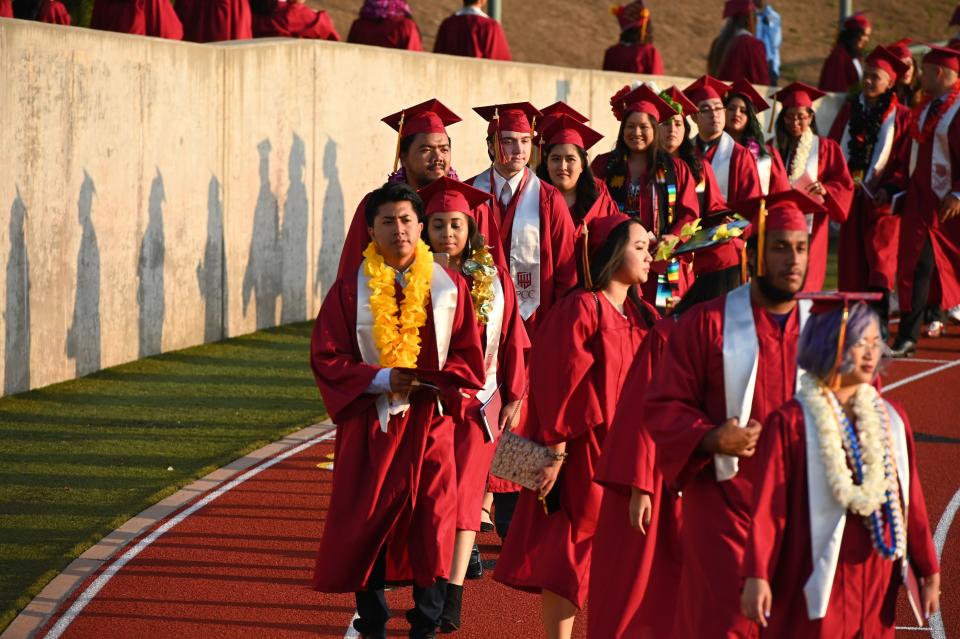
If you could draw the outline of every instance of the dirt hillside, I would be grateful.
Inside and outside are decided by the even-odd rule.
[[[600,68],[605,48],[615,42],[619,31],[615,20],[609,13],[610,2],[602,0],[504,0],[503,5],[503,22],[515,60],[587,68]],[[663,54],[667,74],[695,76],[705,73],[705,60],[710,43],[721,27],[722,0],[646,0],[651,12],[656,44]],[[775,0],[771,3],[783,18],[784,43],[781,53],[784,78],[816,82],[822,61],[828,54],[836,34],[838,4],[837,0]],[[867,11],[874,24],[874,43],[885,43],[909,36],[919,41],[941,41],[950,35],[946,26],[953,9],[952,0],[872,0],[855,3],[855,9]],[[457,0],[409,0],[427,49],[432,50],[435,33],[443,18],[463,5]],[[328,10],[342,36],[346,35],[362,3],[358,0],[308,0],[311,5]]]

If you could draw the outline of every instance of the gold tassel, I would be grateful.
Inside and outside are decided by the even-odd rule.
[[[741,284],[745,284],[749,278],[748,264],[747,253],[747,246],[745,241],[741,250],[740,260],[741,272]]]
[[[398,130],[398,134],[395,155],[395,160],[393,170],[394,173],[396,173],[399,167],[400,152],[402,136],[403,136],[403,128],[405,117],[405,112],[402,111],[399,123]]]
[[[537,144],[532,145],[531,152],[531,156],[528,163],[534,169],[538,166],[542,158],[542,148],[543,140],[537,138],[536,131],[536,116],[533,116],[531,124],[531,135],[532,139],[537,139]]]
[[[500,120],[498,108],[495,108],[493,117],[494,123],[494,135],[495,157],[495,162],[499,165],[503,165],[503,154],[501,145],[500,128]]]
[[[775,99],[773,99],[772,111],[771,112],[770,120],[768,124],[767,133],[770,134],[773,130],[776,118],[777,107],[778,101]]]
[[[849,316],[849,306],[846,300],[844,304],[839,334],[835,361],[832,369],[830,381],[831,388],[835,391],[839,389],[841,377],[839,369],[843,358],[843,349]]]
[[[765,249],[766,218],[767,214],[765,198],[761,198],[758,219],[758,241],[757,264],[757,277],[765,275],[764,253]]]
[[[644,8],[641,12],[641,22],[640,43],[644,44],[646,40],[647,26],[648,25],[650,12],[648,8]]]

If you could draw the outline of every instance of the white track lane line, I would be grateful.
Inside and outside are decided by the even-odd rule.
[[[938,560],[942,559],[943,550],[952,524],[957,512],[960,507],[960,489],[953,496],[945,510],[938,524],[934,534],[934,541],[937,554]],[[940,612],[930,617],[930,628],[933,639],[946,639],[946,634],[941,614]]]
[[[84,590],[46,635],[44,639],[58,639],[69,626],[110,580],[114,576],[129,562],[160,537],[186,519],[224,494],[265,470],[286,459],[323,441],[333,438],[336,432],[334,428],[329,431],[294,447],[245,472],[240,476],[217,488],[169,520],[142,539],[113,562]]]
[[[351,620],[348,628],[344,635],[344,639],[356,639],[360,637],[359,633],[353,626],[353,621],[359,618],[359,613],[355,612]]]
[[[960,360],[956,360],[941,365],[927,371],[916,374],[903,379],[886,386],[883,388],[883,392],[886,393],[898,388],[927,377],[933,375],[937,374],[953,367],[960,365]]]

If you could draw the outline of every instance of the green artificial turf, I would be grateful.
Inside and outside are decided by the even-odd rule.
[[[289,433],[320,420],[326,416],[309,368],[309,338],[311,323],[301,323],[141,360],[83,378],[0,400],[0,567],[0,631],[55,576],[73,559],[123,522],[199,477]]]

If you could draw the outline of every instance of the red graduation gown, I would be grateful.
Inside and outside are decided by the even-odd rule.
[[[557,189],[541,179],[539,192],[541,237],[540,248],[540,306],[524,323],[529,338],[535,342],[538,327],[551,308],[561,297],[575,286],[577,281],[576,264],[574,257],[575,231],[571,217],[563,197]],[[494,221],[491,225],[498,230],[501,243],[501,250],[508,272],[509,267],[512,226],[516,208],[529,181],[530,169],[525,167],[526,175],[506,210],[495,196],[489,205]],[[474,176],[466,182],[473,185],[478,176]],[[491,169],[491,189],[495,188]]]
[[[9,18],[13,18],[13,9],[12,0],[0,0],[0,17]]]
[[[807,479],[805,421],[801,405],[793,400],[768,417],[756,452],[758,473],[753,513],[753,523],[742,573],[744,577],[757,577],[770,581],[773,597],[771,615],[764,636],[792,639],[830,639],[844,637],[894,638],[897,596],[901,581],[899,560],[887,561],[873,548],[869,533],[861,517],[848,512],[827,612],[823,619],[812,621],[808,617],[803,587],[813,571]],[[910,495],[907,519],[907,543],[908,555],[918,577],[927,577],[940,571],[932,539],[924,497],[916,467],[913,435],[903,408],[895,406],[905,424],[910,462]]]
[[[619,43],[608,48],[605,53],[602,69],[608,71],[655,75],[664,75],[664,68],[662,58],[657,48],[650,44],[643,44],[627,45]]]
[[[769,69],[766,58],[766,51],[764,43],[748,33],[741,33],[730,46],[727,54],[717,70],[717,79],[729,82],[742,78],[754,84],[763,85],[770,85]]]
[[[818,179],[827,191],[823,203],[827,212],[813,214],[813,224],[810,242],[808,269],[804,291],[821,291],[825,281],[828,252],[829,219],[844,224],[850,211],[854,193],[854,184],[839,145],[831,139],[820,136],[818,151]]]
[[[494,438],[492,442],[485,441],[483,425],[479,415],[479,402],[474,398],[472,409],[467,411],[466,419],[457,421],[454,434],[458,489],[457,530],[468,530],[479,531],[483,498],[487,485],[488,473],[500,435],[499,416],[487,416]],[[523,398],[527,383],[526,358],[530,345],[518,310],[516,293],[510,274],[502,267],[498,267],[498,274],[504,293],[504,314],[497,355],[497,376],[503,405]],[[484,326],[478,326],[486,354],[487,348]]]
[[[423,50],[419,29],[413,19],[403,15],[398,15],[379,22],[373,21],[360,17],[353,22],[349,31],[347,41],[353,43],[417,51]]]
[[[622,316],[602,294],[579,290],[564,297],[549,314],[534,345],[530,363],[530,411],[524,434],[543,444],[566,442],[567,459],[562,468],[556,490],[560,491],[561,510],[547,516],[534,491],[522,490],[493,578],[512,587],[533,592],[545,589],[560,595],[582,609],[587,595],[591,548],[603,490],[592,481],[603,443],[615,411],[621,388],[636,352],[649,327],[638,310],[629,303],[624,307],[629,317]],[[597,298],[601,308],[598,317]]]
[[[893,182],[906,191],[898,207],[901,220],[899,248],[898,279],[898,294],[902,312],[909,312],[912,302],[913,276],[925,243],[931,241],[936,269],[932,284],[932,291],[937,291],[939,286],[941,307],[947,309],[960,304],[960,216],[945,223],[940,220],[939,212],[940,200],[932,190],[931,179],[933,146],[932,141],[927,141],[919,147],[916,169],[912,176],[907,176],[911,144],[904,144]],[[960,117],[955,117],[948,130],[950,162],[952,170],[950,192],[960,192]]]
[[[485,16],[465,14],[448,16],[441,24],[438,30],[434,46],[434,53],[508,61],[512,60],[507,40],[502,27],[498,21]]]
[[[871,288],[892,291],[896,281],[900,218],[892,214],[890,205],[877,206],[862,189],[856,188],[848,217],[841,227],[839,242],[838,269],[839,289],[849,291],[864,291]],[[897,105],[894,146],[884,173],[888,173],[900,153],[900,147],[910,143],[908,132],[910,110],[902,105]],[[830,132],[830,138],[840,144],[850,119],[851,103],[846,101],[835,119]]]
[[[50,24],[56,24],[68,26],[72,25],[71,17],[67,9],[60,0],[44,0],[41,6],[37,16],[38,21]]]
[[[183,39],[184,30],[180,20],[169,0],[96,0],[93,9],[90,26],[95,29],[178,40]]]
[[[339,41],[340,37],[326,11],[315,11],[303,4],[280,0],[271,15],[252,14],[252,29],[254,37],[278,37],[316,39]]]
[[[328,413],[337,427],[333,487],[326,521],[332,525],[325,528],[319,548],[312,587],[323,592],[354,592],[363,589],[381,548],[387,547],[387,581],[412,580],[423,587],[448,576],[451,564],[456,516],[455,467],[452,417],[438,415],[435,395],[425,392],[413,393],[407,413],[391,416],[387,433],[382,433],[373,395],[365,392],[380,367],[363,363],[356,337],[357,277],[338,277],[325,298],[314,327],[311,342],[311,365]],[[448,355],[443,371],[462,381],[464,387],[480,388],[483,368],[482,350],[468,287],[463,277],[450,271],[459,293]],[[417,368],[437,371],[438,359],[432,307],[427,303],[428,323],[420,330],[421,348]]]
[[[728,191],[726,199],[729,202],[737,202],[761,196],[762,192],[756,161],[748,150],[736,142],[731,153],[728,177]],[[705,163],[712,163],[720,144],[713,144],[701,157]]]
[[[619,213],[619,209],[613,200],[605,183],[600,178],[595,178],[597,193],[597,198],[583,219],[578,223],[574,220],[575,235],[574,240],[579,239],[583,232],[584,226],[590,223],[594,219]],[[581,256],[577,255],[578,266],[579,265]]]
[[[605,487],[593,545],[590,579],[592,585],[588,606],[587,639],[648,639],[671,636],[675,603],[680,580],[681,554],[679,544],[681,512],[679,495],[667,485],[656,465],[656,448],[644,424],[643,393],[658,366],[668,338],[678,319],[671,316],[658,321],[644,339],[625,382],[615,418],[605,441],[594,480]],[[630,493],[635,488],[650,494],[652,501],[651,520],[645,535],[631,528],[628,520]]]
[[[224,41],[249,39],[253,38],[251,11],[247,0],[177,0],[175,7],[183,25],[185,40],[202,43]]]
[[[857,70],[852,57],[842,45],[837,44],[825,60],[822,67],[818,87],[823,91],[846,93],[852,86],[859,84],[861,77]]]
[[[790,190],[791,186],[789,181],[788,174],[781,156],[773,143],[767,143],[766,149],[772,160],[771,174],[767,194],[773,194],[785,191]]]
[[[739,614],[740,568],[749,530],[756,458],[739,459],[739,473],[729,481],[717,482],[712,456],[701,454],[697,449],[705,434],[728,419],[724,392],[723,345],[724,306],[727,298],[723,296],[695,307],[681,317],[671,333],[664,356],[647,389],[643,411],[645,424],[656,445],[658,464],[666,482],[683,492],[683,523],[681,541],[683,561],[679,591],[675,595],[675,624],[672,639],[720,639],[751,636],[752,625]],[[751,417],[760,421],[794,395],[799,317],[797,308],[789,315],[783,330],[764,308],[753,305],[759,348],[759,359]]]

